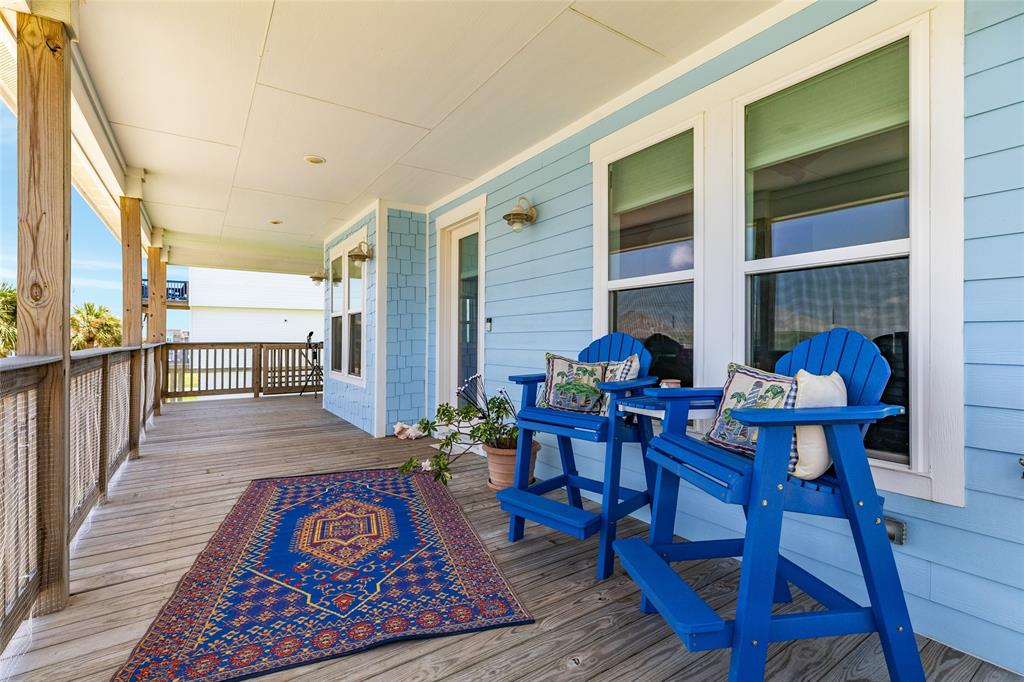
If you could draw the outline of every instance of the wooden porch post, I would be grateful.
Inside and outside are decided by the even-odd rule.
[[[129,405],[129,459],[137,459],[142,417],[141,394],[143,368],[141,347],[142,341],[141,266],[142,249],[141,244],[141,230],[140,199],[132,197],[120,197],[122,264],[123,313],[122,318],[122,345],[135,348],[131,351]]]
[[[147,250],[148,266],[148,343],[163,343],[166,339],[166,264],[161,259],[161,247],[151,247]]]
[[[40,615],[63,609],[69,597],[69,558],[68,547],[69,503],[70,323],[70,204],[71,200],[70,103],[70,41],[63,23],[21,12],[17,16],[18,223],[17,294],[18,319],[17,354],[22,355],[53,355],[61,359],[46,366],[39,392],[38,414],[39,434],[38,493],[40,537],[39,556],[40,586],[35,612]]]
[[[167,264],[162,259],[160,246],[148,248],[148,342],[153,343],[164,343],[166,339],[167,316],[166,297],[166,270]],[[155,366],[154,379],[156,384],[154,392],[154,415],[159,415],[162,396],[163,356],[160,348],[154,352],[154,362]]]

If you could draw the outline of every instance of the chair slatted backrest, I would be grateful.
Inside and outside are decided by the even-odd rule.
[[[780,358],[776,364],[775,372],[789,376],[795,376],[798,370],[802,369],[813,374],[826,375],[834,371],[838,372],[846,383],[848,405],[871,405],[878,404],[891,374],[890,366],[875,344],[860,333],[843,328],[837,328],[819,334],[798,344],[788,353]]]
[[[641,341],[627,334],[619,332],[614,332],[592,342],[589,346],[579,353],[578,359],[583,362],[612,362],[624,360],[635,353],[639,358],[639,378],[647,377],[652,361],[652,356]]]

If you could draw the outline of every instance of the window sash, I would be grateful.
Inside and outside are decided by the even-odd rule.
[[[619,214],[653,204],[694,190],[694,131],[691,129],[661,141],[609,164],[609,206],[612,214]]]
[[[747,105],[745,112],[745,138],[744,142],[746,169],[752,171],[908,124],[910,119],[909,38],[902,39]]]

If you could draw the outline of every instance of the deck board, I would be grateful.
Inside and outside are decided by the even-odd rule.
[[[427,443],[372,438],[326,412],[311,398],[286,397],[169,403],[149,431],[139,459],[127,462],[111,486],[109,498],[85,521],[71,550],[71,602],[66,610],[35,619],[20,632],[0,658],[0,679],[53,682],[108,679],[124,660],[251,479],[397,465],[411,455],[432,453]],[[352,655],[260,677],[268,682],[335,680],[475,680],[484,677],[501,680],[724,680],[729,660],[726,651],[688,653],[658,616],[641,614],[637,589],[619,568],[608,581],[595,581],[596,538],[581,541],[529,524],[525,540],[510,545],[506,538],[506,517],[487,488],[484,460],[469,456],[458,463],[451,491],[515,590],[537,620],[531,625],[389,644]],[[863,635],[771,645],[768,667],[769,680],[887,679],[877,637]],[[677,567],[724,617],[734,612],[739,563],[732,560],[707,560]],[[922,653],[929,679],[992,680],[1023,679],[921,637]],[[619,524],[622,536],[643,536],[646,525],[628,518]],[[779,611],[807,610],[813,602],[801,594]]]

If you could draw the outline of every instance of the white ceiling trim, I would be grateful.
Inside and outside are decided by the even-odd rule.
[[[784,0],[779,4],[772,7],[716,39],[678,62],[637,85],[493,168],[470,182],[428,205],[427,210],[431,212],[470,192],[545,150],[581,131],[634,101],[717,56],[775,24],[813,4],[814,0]],[[625,37],[648,49],[653,49],[610,27],[609,30]],[[581,12],[576,13],[594,22],[595,21]]]

